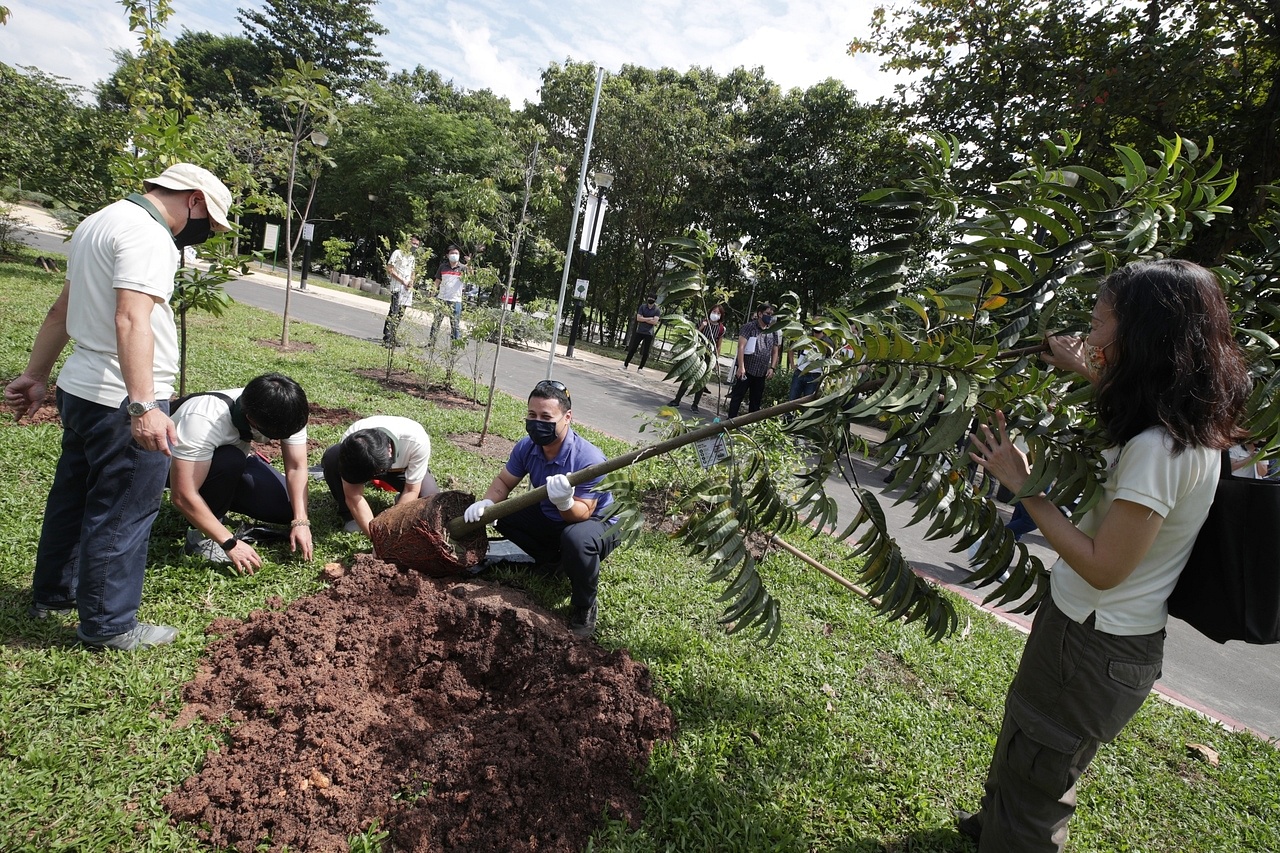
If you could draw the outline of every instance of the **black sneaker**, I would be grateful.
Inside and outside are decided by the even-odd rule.
[[[679,399],[675,400],[669,401],[666,405],[673,408],[678,408],[679,404]]]
[[[596,626],[598,607],[595,601],[587,608],[574,608],[569,623],[570,632],[581,638],[591,638],[594,634]]]
[[[956,810],[955,814],[957,819],[956,824],[957,829],[960,834],[976,842],[980,841],[982,830],[982,825],[979,815],[960,810]]]

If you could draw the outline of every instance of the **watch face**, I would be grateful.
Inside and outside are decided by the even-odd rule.
[[[132,416],[140,416],[158,406],[153,402],[135,402],[128,403],[127,412]]]

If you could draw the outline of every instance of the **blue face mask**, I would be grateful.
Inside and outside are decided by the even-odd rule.
[[[760,325],[765,328],[766,328],[773,324],[775,317],[772,315],[766,315],[762,314],[760,317]]]
[[[526,419],[526,431],[531,439],[537,446],[544,447],[556,442],[558,422]]]

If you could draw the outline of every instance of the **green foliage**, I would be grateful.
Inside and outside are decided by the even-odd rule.
[[[857,423],[873,422],[887,433],[876,453],[893,468],[893,483],[916,506],[912,524],[928,521],[926,538],[957,538],[961,549],[985,535],[974,580],[992,585],[1011,560],[1012,574],[989,597],[1007,605],[1031,593],[1021,609],[1031,609],[1048,588],[1044,568],[998,524],[989,484],[968,476],[967,437],[974,424],[1001,409],[1028,446],[1035,465],[1022,495],[1046,491],[1057,505],[1077,504],[1078,516],[1098,499],[1103,436],[1085,406],[1088,388],[1039,368],[1032,354],[1002,355],[1002,350],[1064,328],[1082,328],[1097,278],[1136,259],[1168,256],[1187,244],[1196,229],[1224,211],[1235,180],[1219,174],[1219,165],[1186,139],[1163,140],[1148,164],[1136,150],[1117,148],[1121,172],[1110,176],[1074,162],[1074,139],[1046,142],[1024,168],[981,196],[964,196],[950,180],[957,142],[935,135],[916,152],[919,174],[901,186],[869,192],[862,202],[885,213],[895,227],[861,265],[864,299],[849,311],[831,310],[808,327],[795,322],[796,304],[785,307],[783,331],[789,349],[815,348],[824,377],[819,395],[786,426],[790,436],[812,452],[786,514],[774,507],[775,496],[757,489],[750,463],[723,483],[701,483],[693,502],[707,507],[693,524],[703,536],[722,522],[714,507],[731,498],[736,515],[782,529],[794,523],[791,512],[824,529],[835,523],[835,506],[825,491],[842,458],[860,446],[851,436]],[[877,498],[854,479],[848,483],[861,509],[841,534],[866,559],[859,577],[887,617],[923,621],[927,633],[939,639],[957,626],[954,607],[912,571],[887,531]],[[1261,381],[1250,424],[1266,446],[1275,447],[1280,405],[1274,392],[1276,311],[1264,309],[1275,287],[1273,266],[1240,261],[1224,275],[1246,328]],[[685,269],[672,275],[670,294],[687,298],[706,286],[698,264],[709,256],[704,241],[680,241]],[[908,275],[914,256],[930,248],[919,236],[929,231],[950,235],[933,276],[918,281]],[[670,375],[690,378],[704,370],[706,353],[689,346],[679,351]],[[742,562],[738,551],[701,554],[712,564]]]
[[[354,244],[338,237],[330,237],[323,241],[322,246],[323,251],[322,264],[332,270],[338,270],[342,268],[346,261]]]
[[[266,0],[265,8],[240,8],[237,16],[248,37],[265,55],[273,57],[277,67],[286,68],[302,63],[324,69],[330,74],[335,90],[344,95],[352,95],[365,80],[383,78],[386,66],[377,47],[376,37],[386,35],[389,31],[376,21],[371,10],[377,0]]]
[[[16,214],[14,206],[4,202],[0,202],[0,255],[10,255],[15,253],[21,245],[17,238],[16,231],[25,224],[25,220]]]
[[[596,851],[787,851],[884,849],[965,850],[952,831],[952,809],[976,803],[1022,642],[1020,636],[959,598],[948,596],[966,629],[935,645],[912,627],[880,620],[788,554],[771,552],[760,570],[786,611],[786,640],[766,647],[727,636],[715,619],[721,587],[705,584],[707,568],[661,531],[649,531],[610,556],[601,588],[599,641],[608,652],[624,648],[651,670],[655,692],[673,709],[679,729],[673,742],[657,744],[647,766],[639,769],[645,817],[638,825],[610,822],[589,844]],[[197,770],[228,734],[221,724],[174,725],[182,709],[181,685],[196,676],[212,637],[208,624],[286,605],[321,588],[316,567],[330,560],[348,561],[368,543],[344,532],[323,483],[310,484],[317,561],[301,562],[283,544],[262,549],[267,563],[252,577],[235,576],[181,555],[183,519],[166,503],[153,530],[141,618],[177,625],[183,631],[176,645],[132,655],[95,656],[74,645],[70,622],[35,623],[25,617],[34,549],[58,448],[58,427],[0,424],[0,449],[9,465],[9,488],[0,493],[0,724],[5,740],[0,760],[0,837],[19,850],[119,850],[164,853],[202,849],[196,825],[173,824],[159,800]],[[1072,821],[1072,843],[1078,850],[1280,850],[1275,798],[1280,756],[1271,744],[1152,699],[1092,766],[1080,784],[1081,809]],[[415,417],[433,436],[432,471],[464,490],[482,491],[499,465],[442,437],[478,431],[483,410],[431,406],[358,376],[382,363],[378,346],[297,324],[295,336],[316,349],[283,353],[260,346],[278,320],[240,304],[221,318],[193,316],[193,387],[234,388],[267,369],[289,373],[326,406]],[[0,311],[16,332],[0,340],[0,374],[18,373],[51,298],[47,277],[27,264],[0,264]],[[645,462],[635,476],[659,515],[677,516],[661,487],[705,476],[688,452]],[[569,584],[499,567],[492,581],[525,587],[546,608],[567,612]],[[524,401],[498,394],[494,405],[494,431],[513,440],[521,436]],[[823,536],[805,540],[803,549],[829,566],[852,566],[849,549]],[[377,844],[386,824],[363,826],[353,817],[348,845]],[[1188,756],[1186,743],[1206,743],[1223,756],[1217,768]],[[343,425],[308,429],[321,448],[339,440]],[[623,449],[611,438],[589,435],[611,457]],[[392,496],[369,493],[376,510],[391,504]],[[406,786],[403,799],[424,794],[426,784]]]
[[[96,208],[100,199],[112,197],[112,182],[107,165],[125,138],[124,117],[83,106],[80,102],[81,89],[34,68],[16,69],[0,62],[0,125],[6,129],[0,136],[0,183],[21,184],[25,190],[38,190],[65,204],[79,209]]]

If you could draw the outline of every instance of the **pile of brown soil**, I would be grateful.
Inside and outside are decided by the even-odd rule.
[[[209,630],[228,635],[210,645],[202,672],[184,689],[185,715],[231,722],[227,744],[163,802],[175,819],[197,823],[207,841],[240,850],[346,851],[348,837],[378,821],[396,851],[580,851],[605,814],[637,823],[642,801],[633,781],[656,741],[673,735],[673,713],[653,696],[649,671],[623,651],[609,652],[569,634],[560,619],[535,606],[517,591],[480,582],[453,583],[426,578],[364,555],[326,591],[297,601],[285,611],[257,611],[244,623],[220,619]]]

